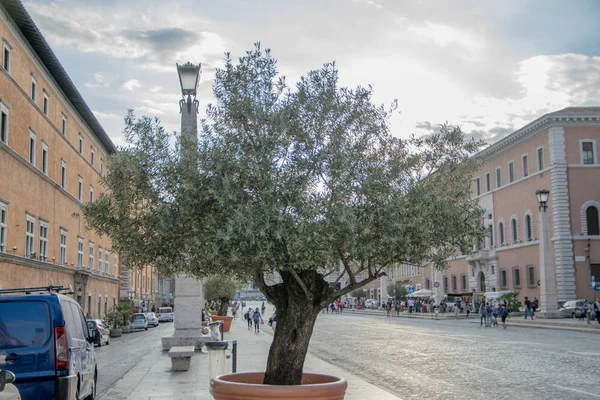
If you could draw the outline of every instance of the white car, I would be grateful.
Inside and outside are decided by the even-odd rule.
[[[173,322],[174,320],[174,316],[172,307],[160,307],[157,312],[156,315],[158,318],[159,322]]]
[[[159,324],[159,320],[157,316],[153,312],[149,312],[145,314],[148,324],[148,326],[157,327]]]
[[[136,313],[132,315],[131,320],[131,330],[142,329],[148,330],[148,323],[146,319],[146,315],[143,313]]]
[[[15,376],[12,372],[5,370],[0,370],[0,400],[21,400],[20,394],[17,388],[12,384],[15,380]]]

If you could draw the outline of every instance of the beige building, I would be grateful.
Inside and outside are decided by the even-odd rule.
[[[0,284],[3,288],[34,287],[53,285],[72,286],[75,297],[85,311],[96,317],[103,316],[119,299],[119,257],[112,249],[109,237],[101,237],[85,227],[80,207],[83,203],[97,199],[105,191],[98,179],[106,172],[105,160],[110,153],[117,150],[85,102],[21,3],[16,1],[2,1],[0,5],[0,32],[2,65],[0,69]]]

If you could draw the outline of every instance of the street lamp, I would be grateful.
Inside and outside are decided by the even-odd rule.
[[[198,102],[196,99],[197,90],[200,74],[201,64],[195,65],[189,62],[182,65],[176,64],[178,72],[183,99],[180,100],[180,113],[183,109],[183,104],[187,104],[187,109],[188,113],[191,112],[192,106],[192,101],[196,106],[196,112],[198,112]]]
[[[550,218],[547,205],[550,191],[546,189],[536,190],[536,197],[539,204],[539,226],[540,238],[539,242],[540,274],[540,303],[542,312],[535,314],[544,318],[558,318],[557,309],[558,300],[556,283],[555,266],[552,254],[552,250],[550,226]]]
[[[547,203],[549,199],[549,190],[545,189],[541,189],[536,191],[536,196],[537,200],[539,203],[539,208],[541,212],[543,208],[543,212],[547,211]]]

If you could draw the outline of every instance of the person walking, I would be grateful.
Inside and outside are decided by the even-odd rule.
[[[592,309],[599,324],[600,324],[600,297],[596,299],[596,302],[594,302]]]
[[[258,307],[255,308],[253,315],[253,319],[255,331],[255,333],[259,333],[260,331],[260,325],[263,321],[264,322],[262,318]]]
[[[467,303],[465,306],[466,318],[470,318],[469,317],[471,311],[471,308],[469,304]]]
[[[525,317],[524,319],[526,320],[528,315],[531,316],[532,321],[534,318],[532,309],[533,305],[531,301],[529,300],[527,296],[526,295],[524,303],[525,303],[526,308],[525,309]]]
[[[247,313],[246,313],[248,325],[248,330],[251,330],[253,321],[253,315],[254,311],[253,310],[250,306],[249,309]]]
[[[508,308],[505,304],[501,304],[500,306],[499,315],[500,315],[503,328],[504,329],[506,329],[506,320],[508,316]]]
[[[489,303],[490,302],[486,302],[485,308],[486,318],[486,327],[491,327],[492,313],[492,308]]]
[[[480,319],[480,327],[482,328],[484,323],[486,320],[486,313],[485,306],[482,302],[480,305],[479,311]],[[487,322],[486,325],[487,327]]]
[[[495,326],[499,326],[497,320],[497,319],[499,315],[499,310],[497,305],[495,304],[492,308],[492,325]]]
[[[455,304],[453,310],[455,319],[458,319],[459,317],[460,312],[460,308],[458,304]]]

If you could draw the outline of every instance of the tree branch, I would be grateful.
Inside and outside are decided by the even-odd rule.
[[[271,286],[267,285],[264,279],[264,273],[260,269],[256,269],[255,272],[255,281],[260,290],[262,291],[269,300],[273,300],[276,296],[275,291]]]
[[[292,267],[288,267],[288,270],[300,286],[304,292],[308,301],[311,302],[313,300],[312,296],[309,292],[305,284],[294,269]]]
[[[366,279],[353,285],[350,285],[345,288],[335,291],[323,302],[321,302],[321,307],[332,302],[336,299],[348,293],[357,288],[362,287],[371,282],[379,278],[388,275],[384,272],[379,272],[374,275],[370,276]]]
[[[349,263],[347,259],[345,258],[340,250],[339,252],[340,258],[344,267],[345,271],[349,274],[350,284],[356,284],[356,279],[354,274],[351,270],[350,264]],[[343,274],[339,277],[343,276]]]

